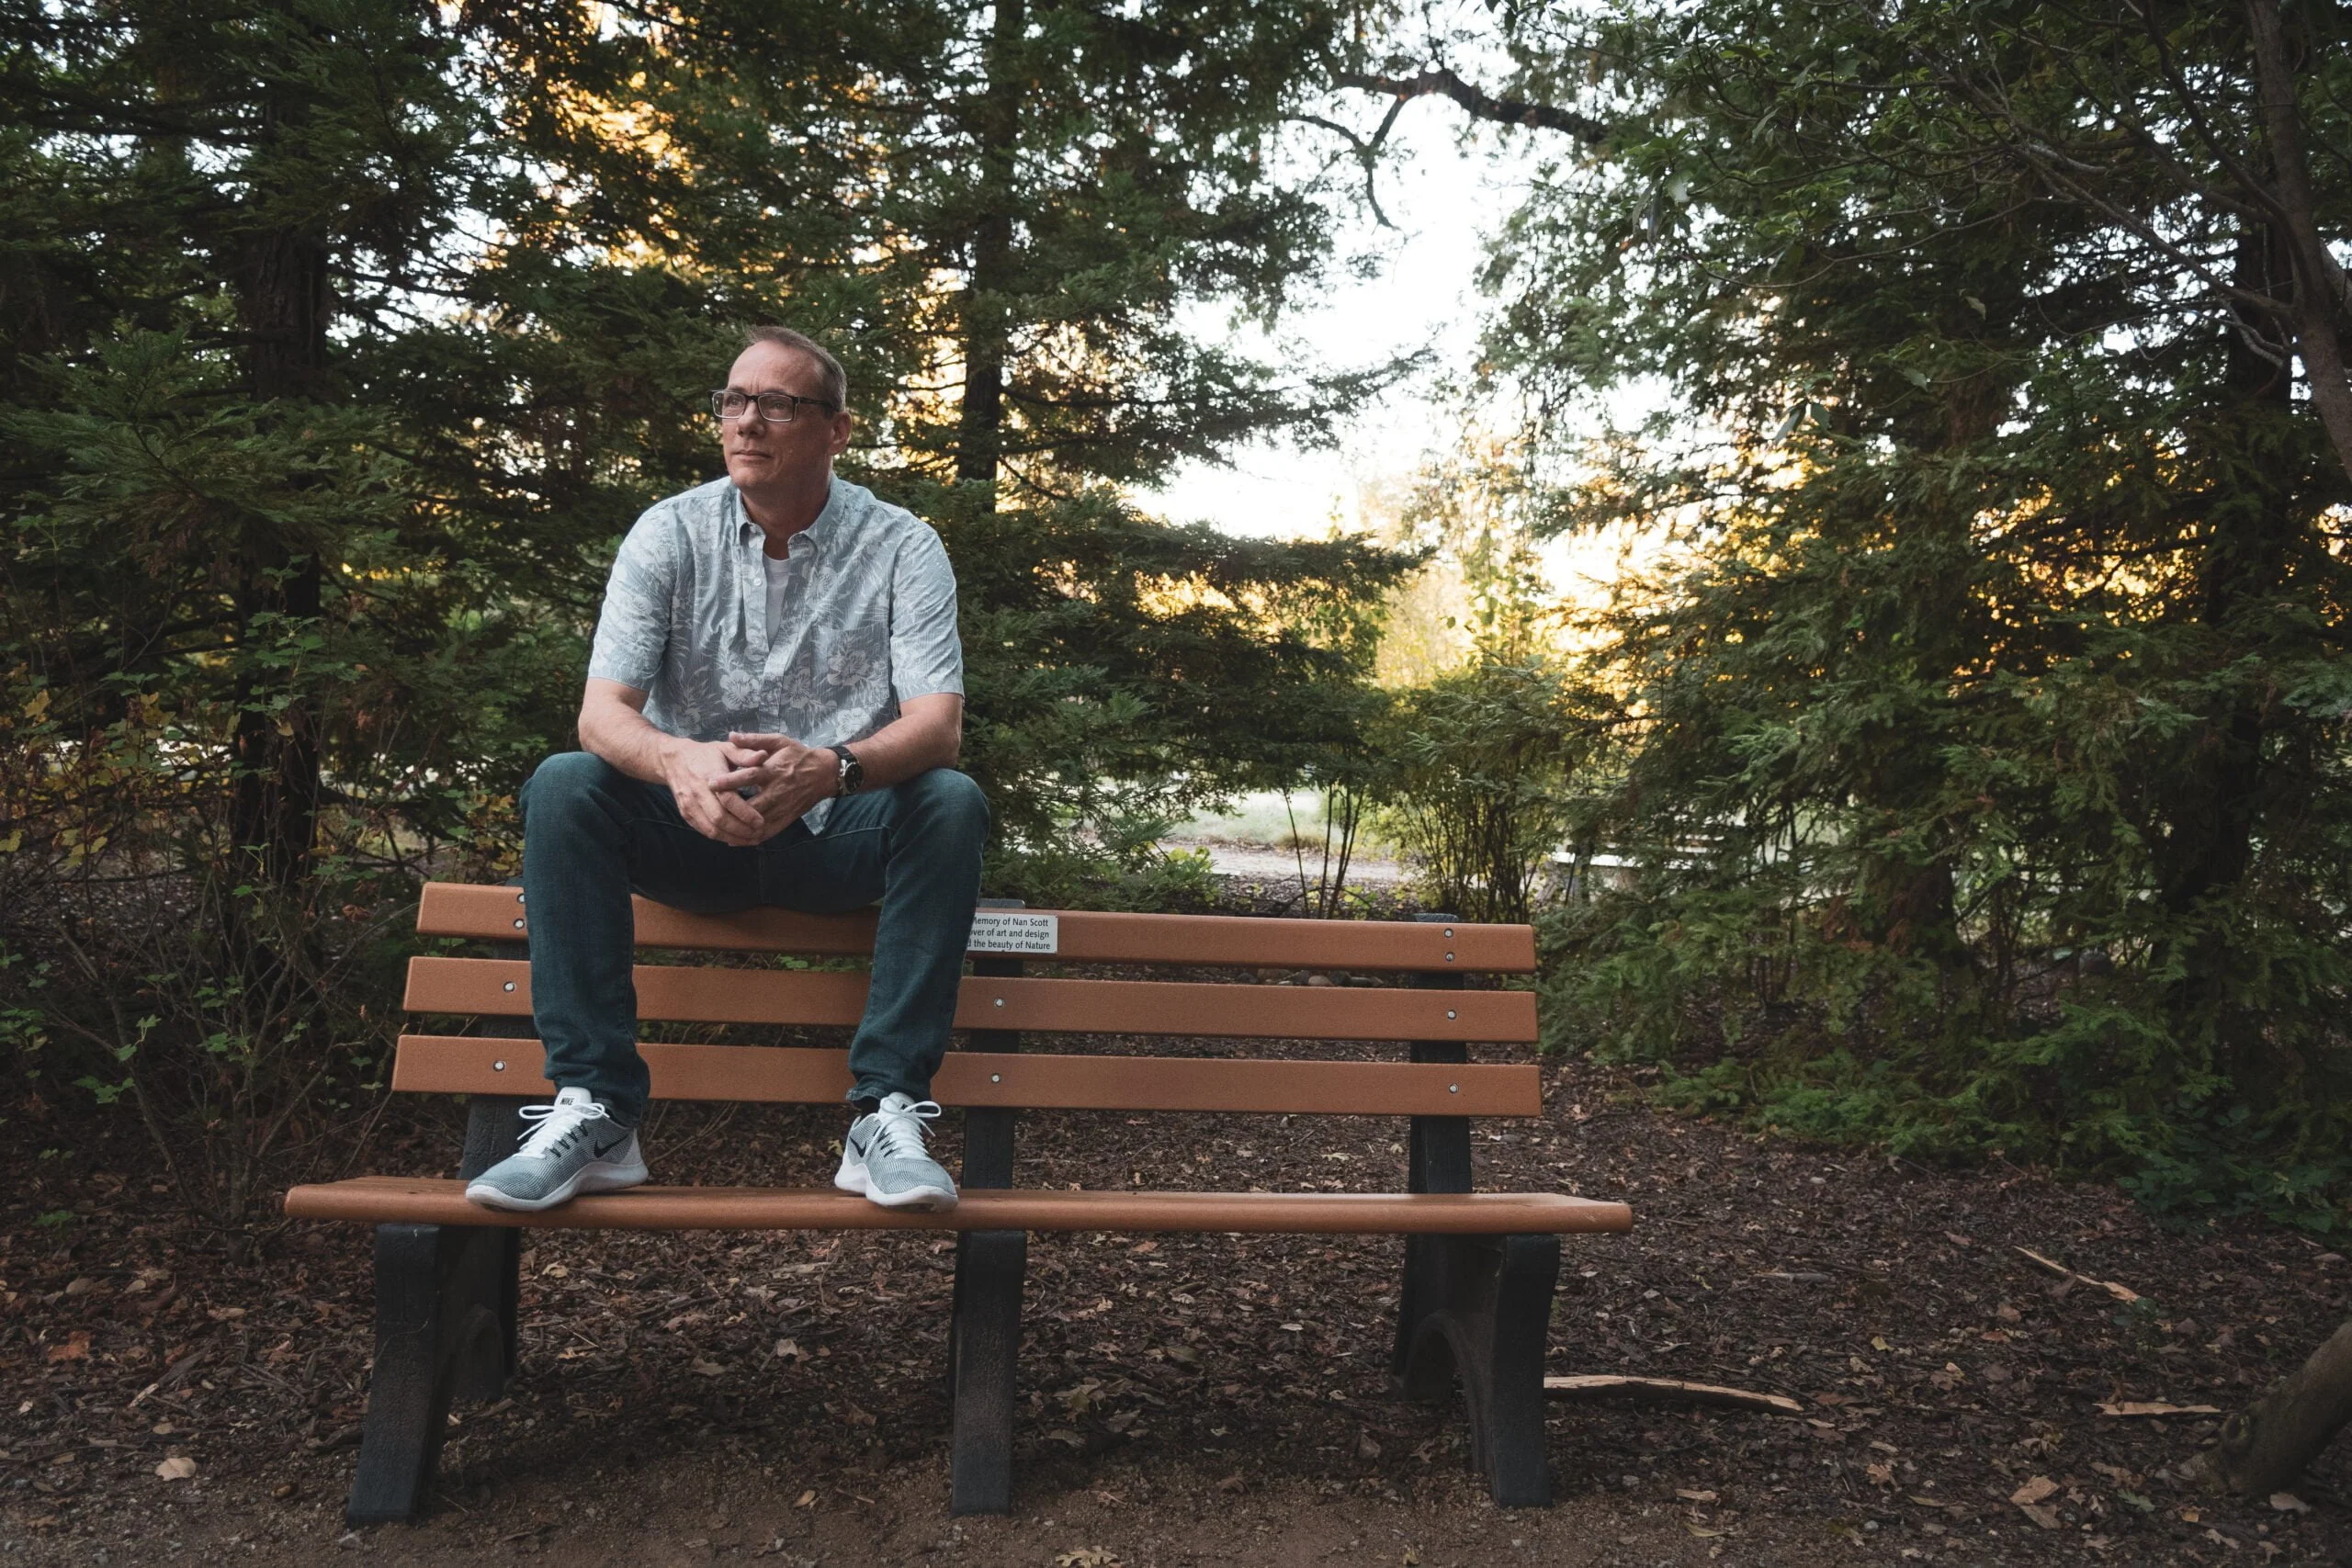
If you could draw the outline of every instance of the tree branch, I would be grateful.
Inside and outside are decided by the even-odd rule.
[[[1351,73],[1339,78],[1341,86],[1395,96],[1400,105],[1408,99],[1435,95],[1450,97],[1475,118],[1563,132],[1592,146],[1607,140],[1612,128],[1590,117],[1556,106],[1492,96],[1446,67],[1431,67],[1412,77],[1394,77]]]

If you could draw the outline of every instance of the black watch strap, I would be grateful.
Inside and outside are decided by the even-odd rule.
[[[835,797],[855,794],[864,786],[863,765],[854,751],[846,744],[838,744],[831,748],[839,758]]]

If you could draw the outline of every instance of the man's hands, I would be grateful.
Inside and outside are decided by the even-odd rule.
[[[821,800],[831,797],[838,788],[839,759],[831,750],[812,748],[785,735],[730,732],[727,741],[716,748],[735,760],[735,766],[710,781],[714,797],[727,814],[719,830],[709,835],[729,844],[757,844],[784,829]]]
[[[632,778],[667,784],[685,822],[716,841],[747,847],[764,842],[836,791],[839,773],[838,754],[777,734],[731,733],[725,741],[695,742],[667,735],[642,717],[647,693],[615,681],[593,678],[586,682],[579,724],[581,744]],[[933,767],[955,767],[958,757],[963,704],[956,694],[931,694],[905,699],[893,721],[855,742],[867,789],[883,789]]]
[[[725,742],[673,741],[663,752],[663,776],[686,823],[718,842],[745,848],[762,843],[794,822],[815,803],[834,794],[839,764],[831,750],[814,750],[781,735],[731,734]]]

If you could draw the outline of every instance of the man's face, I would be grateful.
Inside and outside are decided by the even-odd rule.
[[[780,424],[763,420],[753,408],[741,418],[720,422],[722,448],[730,479],[740,488],[795,487],[829,471],[831,460],[847,448],[852,423],[846,411],[829,416],[822,408],[802,403],[791,423]],[[732,364],[727,384],[728,389],[752,394],[778,391],[807,397],[818,397],[821,391],[817,367],[802,354],[780,344],[763,342],[752,344]]]

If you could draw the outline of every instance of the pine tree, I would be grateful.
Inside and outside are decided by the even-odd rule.
[[[2283,105],[2260,42],[2263,0],[2238,15],[1929,3],[1883,6],[1640,7],[1611,20],[1514,13],[1517,74],[1490,86],[1402,60],[1373,83],[1537,128],[1563,150],[1497,243],[1494,363],[1552,406],[1637,376],[1658,376],[1726,438],[1678,466],[1668,430],[1561,501],[1563,518],[1637,516],[1673,535],[1679,553],[1609,615],[1599,672],[1618,688],[1632,750],[1615,831],[1643,861],[1640,886],[1580,921],[1562,996],[1581,1039],[1670,1051],[1702,1004],[1746,1043],[1698,1087],[1815,1131],[1890,1134],[1912,1147],[1999,1144],[2133,1169],[2152,1197],[2211,1196],[2316,1215],[2341,1180],[2342,1036],[2330,1003],[2345,987],[2344,574],[2335,513],[2352,486],[2326,428],[2344,299],[2308,242],[2346,229],[2339,16],[2299,10],[2279,44],[2303,62]]]

